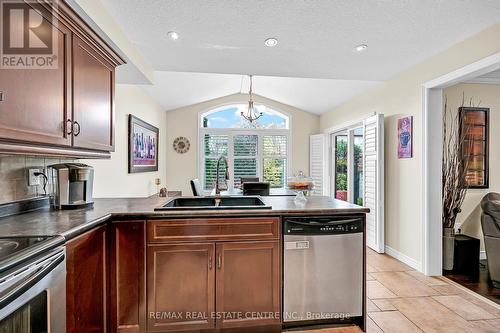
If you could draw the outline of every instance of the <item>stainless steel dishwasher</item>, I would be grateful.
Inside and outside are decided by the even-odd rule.
[[[292,326],[307,323],[312,323],[355,321],[364,329],[364,257],[365,253],[363,229],[364,216],[355,216],[303,217],[284,218],[283,223],[284,247],[283,251],[284,263],[283,319],[286,326]]]

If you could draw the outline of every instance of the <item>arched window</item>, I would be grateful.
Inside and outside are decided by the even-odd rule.
[[[258,177],[260,181],[270,182],[271,187],[278,188],[285,186],[289,168],[289,148],[290,138],[289,127],[290,119],[287,115],[263,105],[256,105],[257,111],[263,114],[257,121],[250,123],[241,116],[241,112],[247,109],[247,104],[233,104],[215,108],[200,114],[200,141],[199,145],[200,163],[200,177],[205,191],[209,192],[215,187],[216,169],[217,160],[220,156],[224,156],[228,159],[230,179],[228,183],[228,187],[240,188],[242,177]],[[226,165],[221,166],[220,181],[222,181]]]

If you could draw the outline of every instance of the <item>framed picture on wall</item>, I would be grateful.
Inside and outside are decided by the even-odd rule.
[[[490,109],[481,107],[459,107],[460,138],[463,140],[462,147],[462,157],[467,168],[465,176],[468,188],[475,189],[480,189],[489,188],[489,119]]]
[[[413,158],[413,117],[409,116],[398,119],[398,158],[402,159],[403,158]]]
[[[159,132],[158,128],[132,115],[129,115],[129,129],[128,133],[129,145],[129,173],[158,171],[158,154]]]

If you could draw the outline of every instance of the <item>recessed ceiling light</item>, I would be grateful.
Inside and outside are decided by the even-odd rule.
[[[171,40],[175,40],[174,41],[179,39],[180,37],[180,36],[177,32],[173,31],[171,31],[167,33],[167,35]]]
[[[269,38],[265,40],[265,46],[270,47],[274,47],[278,44],[278,40],[275,38]]]
[[[355,51],[360,52],[361,52],[367,49],[368,47],[368,45],[364,44],[359,44],[361,45],[357,45],[354,49]]]

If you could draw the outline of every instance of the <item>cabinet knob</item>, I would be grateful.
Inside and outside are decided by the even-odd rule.
[[[3,102],[5,99],[5,93],[2,91],[0,91],[0,102]]]
[[[210,271],[212,268],[212,256],[209,256],[209,261],[208,266]]]
[[[79,135],[81,130],[80,125],[76,120],[73,125],[74,126],[73,130],[74,134],[75,137]]]
[[[219,252],[218,259],[218,269],[221,269],[222,265],[222,260],[221,255]]]
[[[69,119],[68,118],[66,125],[67,123],[66,130],[67,135],[68,135],[72,134],[73,130],[73,125],[71,120]]]

